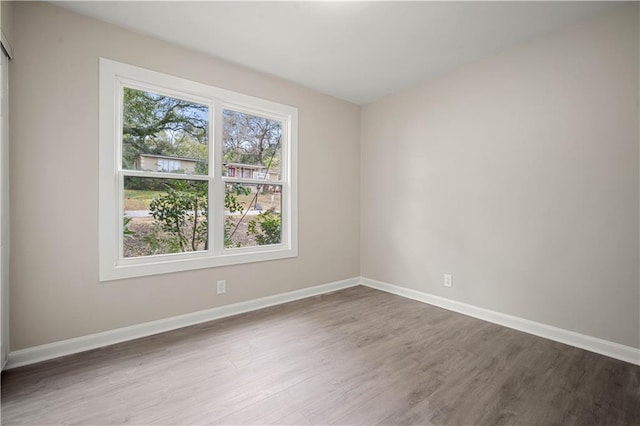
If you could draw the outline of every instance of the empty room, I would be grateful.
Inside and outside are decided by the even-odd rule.
[[[323,2],[0,1],[0,232],[1,424],[110,424],[339,425],[404,424],[640,425],[640,9],[637,2]]]

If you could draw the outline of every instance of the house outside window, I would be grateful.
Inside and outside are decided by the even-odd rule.
[[[137,153],[134,157],[132,164],[133,168],[138,170],[190,174],[198,174],[197,169],[206,163],[206,159],[186,157],[176,157],[142,153]]]
[[[297,113],[295,108],[101,58],[100,72],[100,279],[104,281],[123,278],[250,262],[280,259],[297,256],[297,207],[296,179]]]

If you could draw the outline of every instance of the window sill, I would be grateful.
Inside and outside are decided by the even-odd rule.
[[[273,248],[261,247],[260,252],[249,252],[245,249],[229,249],[223,254],[214,256],[206,252],[171,255],[165,255],[150,257],[126,259],[116,265],[101,265],[100,272],[100,282],[130,278],[178,272],[208,268],[274,260],[297,257],[297,248],[284,248],[280,246],[274,246]]]

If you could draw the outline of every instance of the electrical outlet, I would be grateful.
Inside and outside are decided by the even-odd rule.
[[[224,280],[218,280],[217,283],[217,294],[224,294],[226,291],[226,281]]]
[[[443,285],[446,287],[452,287],[452,275],[450,274],[444,274],[444,280]]]

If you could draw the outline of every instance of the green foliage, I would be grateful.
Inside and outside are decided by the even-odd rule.
[[[245,196],[250,194],[251,190],[249,188],[237,183],[233,183],[232,185],[225,188],[225,209],[231,213],[243,212],[242,211],[245,205],[245,203],[238,201],[237,197],[243,195]]]
[[[200,175],[207,175],[208,173],[208,162],[206,161],[198,161],[195,166],[194,173]]]
[[[149,248],[149,252],[144,255],[156,254],[160,252],[161,253],[166,253],[167,251],[162,250],[162,245],[163,239],[159,235],[159,228],[156,224],[153,228],[151,233],[143,237],[143,241],[147,244]],[[168,252],[175,252],[175,250],[168,250]]]
[[[250,221],[248,225],[248,234],[254,236],[258,245],[264,245],[279,244],[281,240],[281,215],[270,210],[267,210]]]
[[[175,155],[182,157],[197,159],[201,163],[206,166],[208,159],[208,146],[205,144],[191,137],[187,137],[185,136],[179,140],[179,143],[175,143]]]
[[[189,250],[197,250],[203,246],[205,250],[208,246],[207,230],[207,214],[208,210],[206,182],[178,180],[166,184],[166,193],[154,198],[150,203],[150,214],[155,220],[158,227],[153,234],[146,237],[145,241],[153,254],[163,247],[171,252],[183,252]],[[239,200],[237,196],[245,196],[250,194],[250,189],[236,183],[225,188],[225,209],[230,213],[241,213],[245,207],[245,203]],[[228,216],[225,220],[224,235],[225,247],[233,247],[234,243],[230,237],[236,223]],[[162,238],[159,230],[170,236]]]
[[[238,196],[245,196],[250,194],[250,189],[237,183],[235,183],[230,186],[225,186],[225,210],[232,214],[235,213],[242,213],[246,204],[238,200]],[[235,246],[232,238],[231,238],[236,225],[228,215],[225,219],[224,234],[224,243],[227,248]],[[237,247],[240,244],[235,244]]]
[[[137,154],[141,153],[174,156],[183,156],[206,161],[208,157],[208,107],[193,102],[129,88],[125,88],[123,104],[123,167],[128,168],[133,168],[134,160]]]
[[[201,246],[208,247],[207,223],[208,201],[208,195],[207,182],[199,181],[173,180],[166,184],[166,194],[154,198],[150,203],[150,213],[163,231],[171,235],[170,241],[172,241],[171,252],[183,252],[189,249],[195,251]]]
[[[144,255],[175,253],[180,251],[179,238],[173,235],[168,238],[166,236],[162,231],[161,226],[157,223],[155,223],[152,228],[149,234],[143,236],[143,241],[147,244],[148,250]]]
[[[131,223],[132,218],[130,217],[125,216],[124,218],[123,216],[123,234],[124,238],[133,238],[136,234],[134,230],[129,229],[130,221]]]
[[[140,177],[132,176],[127,176],[125,179],[125,190],[134,190],[157,191],[163,191],[166,187],[164,179],[157,179]]]

